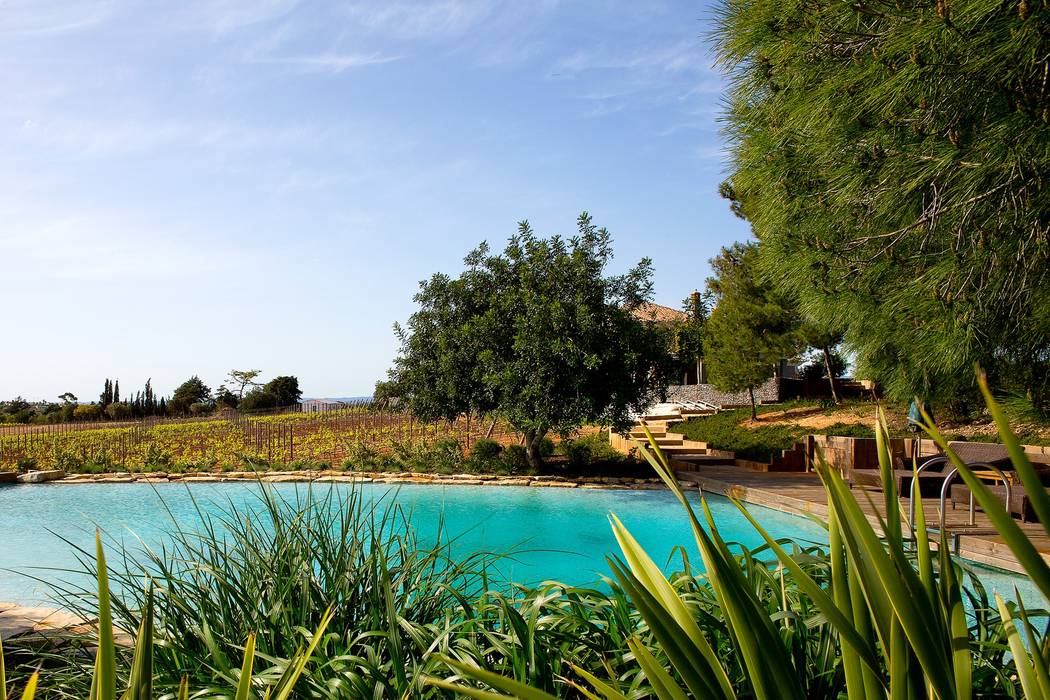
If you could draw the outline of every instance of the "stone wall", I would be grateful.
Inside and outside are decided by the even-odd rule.
[[[735,393],[720,392],[709,384],[698,384],[694,385],[673,385],[668,387],[667,400],[671,402],[678,401],[704,402],[718,406],[750,404],[750,399],[747,391]],[[779,378],[771,378],[754,390],[756,402],[775,402],[779,400]]]

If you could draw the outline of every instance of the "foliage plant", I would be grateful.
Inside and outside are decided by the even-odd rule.
[[[419,307],[405,326],[395,328],[402,345],[388,381],[380,384],[377,394],[402,399],[414,414],[426,420],[448,419],[465,414],[499,413],[524,435],[528,461],[534,469],[541,463],[540,443],[549,432],[567,435],[587,423],[604,424],[623,431],[631,424],[631,412],[645,409],[663,389],[670,361],[665,333],[631,314],[652,294],[652,263],[646,258],[620,276],[605,273],[613,258],[611,235],[584,213],[577,219],[578,233],[570,239],[537,237],[526,221],[498,255],[484,243],[465,257],[465,269],[457,279],[440,273],[421,283],[415,300]]]
[[[128,649],[117,646],[108,571],[101,534],[96,532],[94,559],[95,583],[94,628],[87,639],[91,646],[90,668],[85,671],[89,680],[86,692],[72,692],[76,686],[58,672],[47,676],[44,694],[54,697],[84,696],[90,700],[151,700],[158,698],[185,700],[203,695],[218,695],[243,700],[260,696],[266,700],[288,700],[322,639],[331,616],[329,611],[322,613],[317,626],[311,633],[301,629],[295,631],[299,646],[292,656],[283,660],[257,658],[255,634],[249,633],[240,649],[240,660],[235,669],[211,679],[206,688],[192,687],[187,673],[169,683],[157,682],[156,651],[166,645],[179,645],[179,630],[172,630],[175,635],[166,639],[159,638],[154,623],[154,586],[149,582],[142,597],[139,626],[132,630],[134,645]],[[23,678],[21,700],[35,700],[41,671],[35,670]],[[0,642],[0,700],[8,700],[8,691],[3,646]]]
[[[814,575],[810,559],[783,548],[739,502],[734,502],[762,536],[785,576],[789,574],[811,607],[798,616],[771,615],[748,572],[723,538],[704,500],[699,517],[675,479],[673,469],[651,434],[643,453],[681,503],[689,519],[710,587],[721,611],[729,644],[722,648],[714,626],[703,623],[691,598],[678,590],[614,515],[609,516],[622,553],[607,559],[617,582],[639,611],[655,643],[647,644],[637,637],[626,640],[647,683],[645,692],[662,700],[686,698],[782,698],[837,697],[844,691],[849,698],[926,698],[943,700],[989,696],[1050,698],[1050,646],[1044,625],[1035,621],[1047,613],[1030,611],[1021,601],[1007,604],[996,594],[997,623],[988,609],[975,608],[970,622],[964,602],[963,569],[953,558],[947,531],[933,540],[920,506],[912,523],[904,523],[893,479],[884,420],[876,431],[885,488],[880,537],[840,474],[822,462],[818,470],[829,500],[829,553],[818,560],[831,567],[826,576]],[[1050,600],[1050,567],[988,487],[953,453],[933,424],[925,425],[928,435],[940,445],[1044,598]],[[447,660],[457,674],[430,682],[474,698],[518,697],[539,700],[555,696],[470,663]],[[979,383],[1020,480],[1050,536],[1050,498],[982,378]],[[637,692],[610,668],[573,667],[566,680],[586,697],[622,700]],[[794,632],[824,624],[832,635],[822,654],[800,653],[793,643]],[[815,670],[824,685],[816,693],[810,681]],[[745,682],[734,685],[733,676],[741,668]],[[999,649],[989,665],[988,648]]]
[[[353,489],[340,498],[303,492],[297,500],[279,500],[265,489],[256,508],[232,508],[198,527],[176,525],[172,544],[158,551],[122,546],[115,564],[107,567],[100,553],[82,552],[84,569],[114,583],[97,592],[70,584],[63,589],[68,608],[86,615],[101,609],[101,630],[113,624],[136,638],[136,646],[85,657],[67,653],[50,658],[46,686],[55,696],[98,696],[92,669],[111,669],[104,687],[154,687],[170,693],[181,684],[202,696],[220,696],[252,677],[241,700],[263,694],[295,668],[303,669],[292,695],[314,698],[434,697],[605,698],[896,698],[1047,697],[1050,660],[1044,628],[1046,612],[988,597],[976,576],[952,556],[944,534],[937,549],[921,514],[906,524],[889,478],[880,537],[836,471],[820,466],[830,509],[827,548],[773,539],[744,507],[737,504],[766,542],[751,551],[724,540],[703,498],[698,505],[681,490],[666,458],[652,438],[642,451],[680,502],[694,534],[695,547],[681,547],[683,569],[667,576],[614,514],[609,517],[621,554],[607,557],[612,575],[597,588],[581,588],[550,582],[529,589],[500,581],[498,557],[456,551],[455,541],[423,542],[413,533],[409,514],[363,501]],[[1043,596],[1050,594],[1050,568],[990,491],[952,454],[952,461]],[[1041,521],[1050,524],[1050,500],[989,393],[988,405]],[[891,470],[884,421],[877,428],[882,470]],[[106,649],[107,642],[89,633],[82,641]],[[146,676],[134,670],[147,656],[153,670]],[[930,426],[929,436],[946,448],[943,436]]]
[[[847,343],[857,353],[860,375],[875,379],[898,399],[974,396],[980,404],[970,367],[980,361],[999,390],[1019,390],[1045,410],[1050,396],[1047,364],[1050,353],[1050,206],[1045,179],[1050,158],[1050,92],[1047,88],[1050,6],[1038,1],[953,0],[796,3],[783,0],[719,0],[713,37],[718,58],[729,77],[725,132],[731,147],[731,173],[723,189],[760,241],[763,266],[800,299],[804,311],[816,319],[845,325]]]

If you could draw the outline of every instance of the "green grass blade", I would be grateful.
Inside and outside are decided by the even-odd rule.
[[[724,696],[731,697],[733,693],[730,681],[716,654],[700,629],[695,618],[664,576],[662,572],[616,516],[611,513],[610,518],[614,534],[628,564],[640,583],[658,600],[660,604],[689,638],[696,650],[702,657]]]
[[[831,569],[831,585],[834,602],[838,609],[848,613],[852,613],[852,604],[848,582],[847,558],[844,554],[840,531],[834,510],[830,510],[828,522],[829,546],[829,561]],[[841,657],[848,696],[862,700],[866,700],[866,689],[864,685],[859,654],[853,646],[841,643]],[[849,627],[854,628],[854,621],[851,614]]]
[[[887,539],[895,545],[900,546],[902,535],[899,509],[900,505],[893,472],[893,465],[888,443],[888,429],[884,412],[880,407],[877,412],[877,419],[875,427],[875,433],[877,452],[882,482],[886,515],[885,531]]]
[[[582,678],[596,690],[602,694],[606,700],[628,700],[627,696],[603,681],[599,679],[593,674],[586,670],[572,663],[571,668]],[[573,683],[576,688],[591,698],[596,697],[593,693],[577,684]]]
[[[3,647],[2,638],[0,638],[0,700],[7,700],[6,676]]]
[[[997,426],[1001,438],[1008,451],[1014,469],[1024,487],[1030,503],[1039,521],[1043,526],[1048,535],[1050,535],[1050,497],[1039,476],[1010,427],[1009,422],[998,403],[993,398],[984,373],[978,372],[978,384],[983,395],[987,406]]]
[[[856,657],[860,661],[877,673],[881,670],[876,653],[858,633],[846,614],[817,582],[812,579],[801,567],[759,523],[743,505],[734,498],[732,502],[763,538],[784,567],[790,571],[796,583],[812,600]],[[842,653],[847,654],[847,648],[843,646]]]
[[[876,534],[847,486],[833,469],[822,467],[817,470],[824,480],[829,499],[842,523],[844,539],[861,574],[865,591],[880,589],[894,610],[894,619],[899,620],[907,640],[937,695],[947,698],[954,696],[953,674],[943,645],[928,622],[932,613],[930,600],[922,583],[901,550],[886,547]],[[891,639],[883,639],[884,646]],[[889,637],[893,636],[892,626]]]
[[[98,595],[98,644],[97,656],[98,662],[96,666],[97,678],[95,684],[97,696],[92,700],[116,700],[116,674],[115,645],[107,567],[100,531],[96,530],[96,552]]]
[[[1041,692],[1033,669],[1031,657],[1023,642],[1017,629],[1017,625],[1006,604],[998,593],[995,593],[995,600],[1003,622],[1004,629],[1011,652],[1014,658],[1018,677],[1026,698],[1046,698]]]
[[[712,669],[706,659],[696,654],[695,648],[670,615],[638,580],[631,571],[612,558],[607,558],[609,565],[620,586],[634,604],[656,638],[661,649],[678,671],[694,696],[708,698],[735,698],[731,687],[728,693],[723,691],[716,677],[719,672],[724,673],[719,664],[719,669]]]
[[[659,663],[644,645],[640,644],[636,638],[627,639],[629,647],[634,654],[635,658],[652,687],[654,692],[659,700],[688,700],[687,696],[670,675]]]
[[[1020,621],[1027,643],[1027,648],[1030,652],[1030,656],[1033,667],[1034,674],[1041,692],[1041,697],[1050,699],[1050,669],[1048,669],[1046,659],[1040,651],[1041,647],[1040,642],[1036,637],[1019,593],[1015,587],[1015,593]]]
[[[803,697],[801,685],[779,634],[766,613],[755,599],[741,573],[737,562],[732,558],[721,539],[705,502],[701,501],[710,529],[710,535],[704,530],[675,477],[666,456],[661,452],[650,432],[646,430],[652,449],[640,446],[639,450],[680,501],[689,517],[694,536],[707,570],[709,580],[726,615],[729,630],[734,642],[734,648],[755,694],[760,698],[771,697]]]
[[[22,700],[34,700],[39,678],[39,672],[34,672],[27,681],[26,685],[21,696]]]
[[[130,675],[129,687],[126,694],[127,700],[153,700],[153,654],[154,620],[154,597],[152,584],[150,584],[136,639],[136,643]]]
[[[1006,510],[998,497],[993,494],[988,487],[975,476],[970,468],[958,458],[948,446],[947,442],[935,426],[931,425],[926,428],[928,435],[939,445],[968,487],[983,511],[1030,578],[1046,599],[1050,601],[1050,568],[1033,544]],[[1015,468],[1024,466],[1016,463]]]
[[[187,676],[182,676],[179,685],[177,693],[177,700],[188,700],[189,694],[189,682]]]
[[[252,681],[255,652],[256,636],[254,633],[248,635],[245,647],[244,656],[235,696],[235,700],[248,700]]]
[[[472,666],[441,655],[434,657],[454,670],[461,676],[474,679],[487,684],[493,688],[507,692],[510,696],[481,690],[444,680],[433,678],[425,678],[426,684],[438,687],[471,697],[487,700],[498,698],[514,697],[523,700],[555,700],[554,696],[512,679],[507,678],[491,671]]]
[[[292,660],[292,672],[281,685],[274,696],[275,700],[286,700],[291,694],[298,680],[323,636],[325,630],[333,618],[334,612],[330,607],[323,616],[307,648]]]

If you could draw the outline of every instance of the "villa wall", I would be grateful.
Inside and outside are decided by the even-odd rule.
[[[669,385],[667,400],[671,402],[679,401],[704,402],[718,406],[750,404],[750,399],[747,391],[734,393],[717,391],[711,384],[697,384],[693,385]],[[779,400],[779,378],[771,378],[755,389],[755,398],[757,402],[775,402]]]

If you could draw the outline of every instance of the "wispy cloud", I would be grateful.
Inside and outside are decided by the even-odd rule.
[[[321,54],[290,56],[274,56],[252,59],[257,63],[284,65],[304,73],[316,73],[339,74],[351,69],[384,64],[399,60],[402,56],[394,55],[384,55],[378,53],[366,54],[325,53]]]
[[[22,37],[38,37],[63,34],[83,30],[96,25],[108,19],[113,13],[113,3],[105,0],[6,0],[0,3],[0,36],[9,38]]]
[[[261,150],[287,147],[305,148],[322,144],[332,136],[330,128],[310,123],[259,126],[237,120],[215,121],[175,120],[104,120],[55,118],[47,121],[27,120],[16,133],[19,139],[37,146],[59,149],[71,154],[95,157],[138,154],[171,149],[207,149],[213,151]]]
[[[375,3],[354,2],[345,9],[346,15],[366,29],[400,39],[436,38],[463,34],[487,17],[495,10],[497,4],[491,0],[439,0],[435,2],[410,2],[402,0],[395,0],[391,2]]]
[[[122,217],[99,212],[80,212],[56,218],[38,218],[32,215],[25,218],[6,219],[0,227],[0,253],[23,278],[42,280],[113,280],[131,281],[164,278],[205,278],[221,269],[234,253],[213,244],[185,245],[185,232],[172,232],[158,222],[130,222]],[[235,255],[243,261],[241,250]],[[249,250],[243,254],[253,257]]]
[[[221,36],[238,29],[271,21],[288,15],[300,5],[300,0],[190,0],[178,6],[174,14],[176,24],[190,30],[201,30],[216,36]]]

